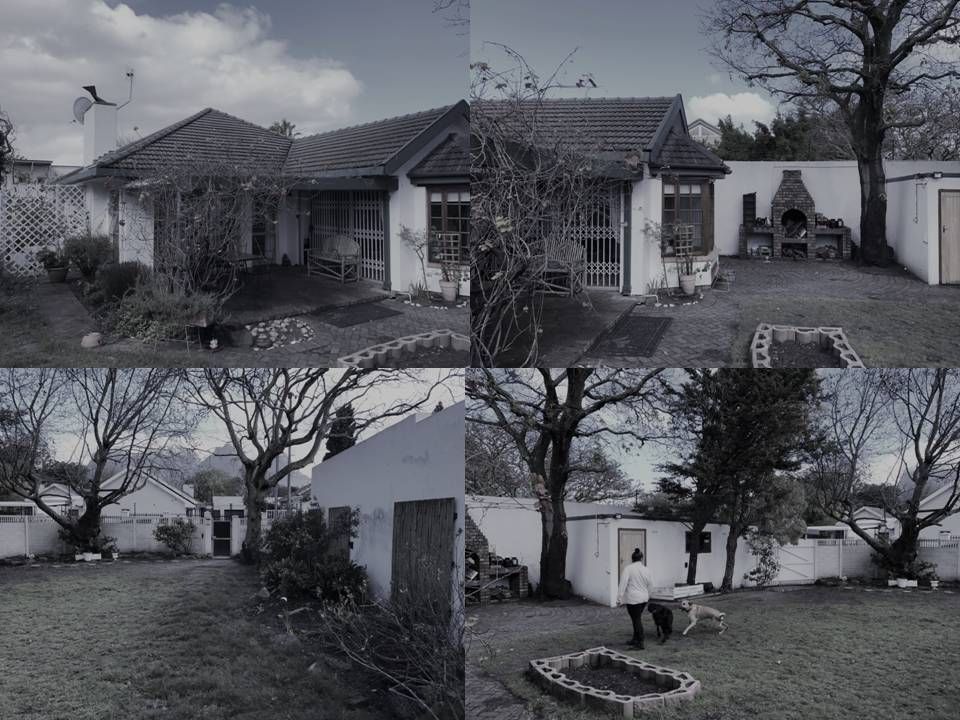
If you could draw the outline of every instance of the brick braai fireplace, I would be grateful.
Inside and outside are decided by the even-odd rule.
[[[781,182],[772,200],[769,223],[765,220],[757,222],[755,218],[745,216],[740,229],[740,256],[839,259],[849,259],[851,255],[851,237],[849,227],[828,225],[816,212],[816,205],[803,180],[801,170],[784,170]],[[766,249],[759,251],[756,242],[758,235],[768,239],[759,246]]]

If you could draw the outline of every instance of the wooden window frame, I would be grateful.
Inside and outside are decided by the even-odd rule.
[[[700,549],[698,554],[710,554],[712,551],[712,535],[711,531],[703,531],[701,534]],[[692,538],[692,531],[685,531],[685,552],[689,554],[691,552],[690,547],[690,542]]]
[[[447,193],[470,193],[470,184],[461,185],[448,185],[426,186],[426,231],[428,235],[427,262],[428,267],[441,267],[441,262],[434,254],[434,242],[431,236],[435,231],[431,225],[432,216],[431,212],[433,203],[431,195],[438,192],[442,194],[441,205],[441,222],[444,229],[438,232],[447,232],[447,210],[448,202]],[[460,255],[459,264],[464,265],[469,265],[469,257],[464,258],[464,253],[469,253],[469,199],[466,203],[468,210],[467,220],[468,226],[468,231],[464,236],[460,246]],[[456,204],[464,204],[460,202]]]
[[[701,215],[700,230],[700,247],[694,247],[693,252],[695,256],[701,257],[709,255],[715,249],[714,206],[714,184],[709,178],[677,176],[663,176],[661,180],[661,228],[668,225],[665,218],[666,208],[666,197],[674,198],[673,217],[670,224],[675,223],[679,212],[678,201],[681,196],[677,191],[681,185],[699,186],[700,190],[698,195],[701,199],[700,208]],[[674,193],[667,194],[667,185],[673,185],[675,189]]]

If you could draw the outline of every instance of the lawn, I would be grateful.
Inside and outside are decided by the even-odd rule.
[[[830,588],[807,588],[782,591],[746,592],[711,598],[705,603],[726,611],[730,629],[720,637],[708,621],[700,624],[685,638],[681,637],[687,615],[674,606],[674,636],[664,646],[652,641],[653,621],[646,612],[647,650],[635,652],[624,645],[630,634],[626,611],[579,604],[512,604],[481,609],[471,619],[476,635],[468,650],[468,662],[504,686],[535,715],[565,720],[602,717],[547,698],[522,675],[528,660],[604,645],[663,666],[688,671],[704,684],[699,697],[682,708],[643,715],[680,720],[744,720],[755,718],[774,720],[833,720],[855,718],[956,718],[960,698],[960,591],[917,592]],[[467,695],[474,699],[468,682]]]
[[[100,720],[108,718],[164,720],[209,719],[374,720],[384,717],[373,704],[360,706],[366,689],[352,670],[320,661],[321,673],[306,671],[319,655],[299,643],[290,643],[271,613],[257,614],[255,595],[259,587],[253,570],[232,561],[188,560],[176,562],[138,561],[36,568],[0,568],[0,719],[5,720]]]

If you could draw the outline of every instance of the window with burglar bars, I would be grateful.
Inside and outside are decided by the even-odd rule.
[[[432,264],[441,264],[445,262],[453,262],[461,264],[469,264],[469,232],[470,198],[469,188],[465,187],[458,187],[431,189],[428,192],[429,203],[428,212],[431,241],[428,247],[428,262]]]

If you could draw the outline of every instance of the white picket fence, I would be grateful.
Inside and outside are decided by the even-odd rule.
[[[777,550],[781,568],[774,584],[804,584],[813,583],[818,579],[841,576],[874,578],[880,574],[877,568],[871,561],[872,550],[866,542],[859,540],[821,539],[802,539],[795,545],[780,546]],[[924,540],[919,541],[919,559],[936,565],[937,573],[942,580],[960,580],[960,538]]]
[[[44,247],[59,247],[65,238],[86,232],[90,226],[83,187],[73,185],[16,184],[0,189],[0,269],[11,274],[27,277],[39,274],[42,268],[36,259],[36,253]]]
[[[0,516],[0,558],[36,555],[61,555],[69,552],[69,547],[58,538],[60,526],[53,519],[45,515],[29,516]],[[154,539],[154,529],[159,525],[171,522],[174,518],[169,516],[149,515],[132,515],[120,517],[104,517],[102,523],[102,535],[114,538],[119,553],[144,552],[169,553],[169,548]],[[183,519],[191,521],[195,527],[191,551],[195,554],[212,554],[212,520],[208,517],[200,518],[192,517]]]

